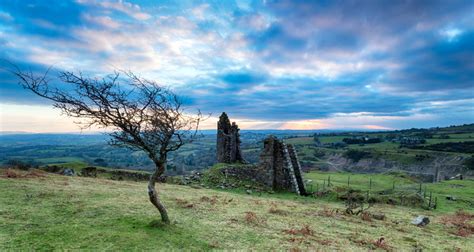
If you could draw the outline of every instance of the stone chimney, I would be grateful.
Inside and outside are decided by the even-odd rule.
[[[216,146],[217,156],[217,161],[220,163],[234,163],[238,162],[245,163],[245,160],[243,159],[240,147],[240,137],[238,125],[234,122],[231,124],[227,115],[224,111],[221,115],[217,124],[217,142]]]

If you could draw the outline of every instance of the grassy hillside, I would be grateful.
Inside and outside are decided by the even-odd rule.
[[[474,246],[474,239],[457,235],[458,230],[448,222],[454,219],[450,214],[383,205],[378,205],[368,211],[374,213],[384,213],[387,218],[383,221],[342,214],[343,205],[338,203],[318,201],[311,198],[299,197],[278,198],[271,195],[249,195],[166,184],[159,186],[163,200],[168,208],[173,224],[169,226],[157,225],[158,213],[147,200],[146,183],[75,177],[67,177],[34,172],[27,173],[15,171],[22,178],[6,178],[4,169],[0,178],[0,250],[63,249],[141,250],[158,249],[166,250],[249,249],[261,250],[280,249],[284,250],[295,249],[311,250],[324,249],[354,250],[385,249],[411,250],[418,248],[429,250],[468,250]],[[431,217],[431,223],[423,228],[411,225],[410,221],[420,213]],[[383,242],[377,242],[383,237]]]

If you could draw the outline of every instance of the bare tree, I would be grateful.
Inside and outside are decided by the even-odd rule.
[[[23,72],[17,66],[13,72],[19,79],[19,83],[26,89],[30,90],[37,95],[52,101],[54,107],[59,109],[68,116],[83,119],[79,124],[84,128],[95,126],[111,129],[111,144],[144,151],[156,166],[148,182],[148,190],[149,200],[160,211],[162,222],[170,223],[166,208],[160,200],[154,184],[166,169],[168,153],[176,150],[195,139],[199,124],[202,119],[202,114],[198,111],[196,115],[190,115],[184,112],[182,100],[170,90],[159,85],[155,82],[141,78],[130,72],[117,72],[102,78],[95,78],[87,77],[80,73],[63,71],[58,74],[58,81],[64,85],[60,89],[48,77],[49,69],[44,75],[38,75],[31,72]]]

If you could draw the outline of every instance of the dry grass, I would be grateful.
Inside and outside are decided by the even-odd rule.
[[[183,208],[193,208],[195,205],[194,204],[189,202],[186,200],[178,198],[175,199],[175,200],[178,206],[182,207]]]
[[[268,211],[269,213],[278,215],[285,216],[289,214],[289,212],[278,208],[274,205],[272,205]]]
[[[464,237],[468,237],[473,234],[474,234],[474,224],[472,223],[474,220],[474,214],[471,214],[464,211],[458,211],[455,213],[456,214],[443,216],[441,219],[441,223],[453,230],[452,233],[458,236]]]
[[[207,197],[209,196],[202,196],[200,199],[201,202],[208,202],[212,205],[215,205],[217,202],[217,196]]]
[[[390,246],[389,246],[384,237],[380,237],[380,238],[372,242],[373,245],[378,248],[388,251],[392,251],[394,249]]]
[[[284,230],[284,233],[294,235],[310,236],[314,236],[314,230],[308,225],[304,225],[302,228],[298,229],[293,228],[291,229]]]
[[[361,215],[361,219],[368,222],[372,222],[372,218],[371,214],[367,212],[363,212]]]
[[[347,216],[343,214],[343,204],[323,201],[307,197],[276,198],[281,195],[258,196],[204,189],[195,189],[185,186],[162,184],[157,185],[162,201],[166,206],[173,224],[169,226],[158,225],[150,227],[149,222],[160,219],[157,211],[149,202],[145,183],[52,175],[45,177],[18,180],[5,177],[3,173],[0,179],[0,251],[17,250],[157,250],[210,250],[214,249],[229,250],[279,251],[283,250],[320,251],[336,250],[343,251],[389,250],[393,248],[404,251],[411,251],[416,246],[426,251],[441,250],[453,251],[456,247],[468,252],[474,245],[474,241],[470,237],[454,236],[457,221],[441,222],[441,213],[403,207],[380,205],[374,206],[373,211],[386,214],[389,220],[366,222],[359,216]],[[420,228],[410,224],[411,220],[418,215],[428,215],[433,221],[426,227]],[[382,233],[385,240],[380,241]]]
[[[245,211],[245,215],[244,219],[247,224],[256,225],[262,225],[266,224],[266,220],[260,217],[258,217],[256,213],[251,211],[247,211],[246,213]]]
[[[339,210],[334,208],[329,208],[325,206],[322,207],[324,208],[317,212],[319,216],[328,217],[334,217],[339,214]]]
[[[13,169],[7,168],[9,169],[0,170],[0,177],[7,178],[17,179],[20,178],[31,178],[46,177],[46,172],[40,170],[34,169],[26,171],[24,171]]]

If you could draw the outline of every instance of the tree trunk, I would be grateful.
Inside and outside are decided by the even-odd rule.
[[[167,211],[165,207],[161,202],[158,196],[158,194],[155,187],[155,184],[159,177],[164,172],[166,163],[164,162],[155,162],[156,166],[154,173],[151,175],[149,180],[148,187],[148,193],[150,201],[158,210],[160,212],[161,218],[164,223],[169,224],[170,222]]]

